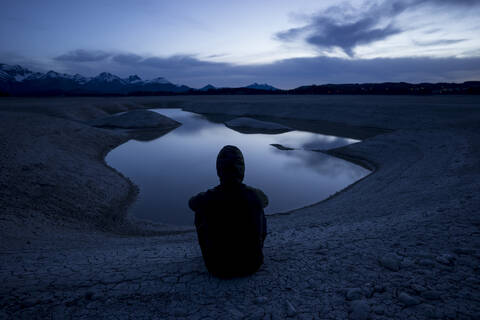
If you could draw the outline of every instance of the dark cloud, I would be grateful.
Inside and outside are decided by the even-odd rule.
[[[442,40],[426,41],[414,41],[414,43],[418,46],[428,46],[445,45],[449,45],[458,43],[463,42],[468,40],[466,39],[440,39]]]
[[[40,60],[33,59],[29,57],[24,56],[15,52],[7,51],[0,51],[0,63],[3,63],[13,65],[17,64],[32,71],[37,72],[46,72],[52,69],[53,65],[47,65],[44,61]]]
[[[118,54],[113,56],[112,59],[114,61],[123,64],[135,64],[143,60],[143,57],[139,55],[130,53],[126,53],[128,54]]]
[[[223,54],[212,54],[206,57],[209,58],[216,58],[225,57],[229,55],[225,53],[221,53]]]
[[[377,23],[376,19],[368,18],[362,19],[354,23],[343,24],[339,24],[326,18],[316,20],[317,28],[323,30],[320,32],[316,32],[312,35],[306,38],[307,42],[319,47],[341,47],[349,56],[353,56],[353,50],[357,45],[366,44],[385,39],[390,36],[401,32],[401,30],[391,25],[381,28],[382,27],[376,28],[374,27]]]
[[[294,78],[302,80],[297,85],[306,84],[345,83],[402,81],[413,82],[419,82],[460,81],[477,79],[480,72],[480,58],[402,58],[388,59],[384,58],[370,59],[347,59],[322,57],[314,58],[300,58],[284,60],[273,64],[263,66],[256,70],[256,74],[266,76],[275,84],[274,79]]]
[[[424,31],[425,34],[432,34],[437,33],[443,30],[440,28],[434,28]]]
[[[150,73],[155,73],[155,76],[167,76],[173,75],[176,77],[196,77],[211,74],[222,74],[223,71],[230,68],[230,64],[212,62],[201,60],[189,55],[177,55],[166,57],[143,57],[133,54],[122,54],[118,55],[114,55],[111,60],[116,63],[122,68],[138,70],[144,70]]]
[[[164,69],[170,69],[193,68],[202,69],[206,67],[218,67],[224,65],[223,63],[216,63],[212,62],[204,61],[197,59],[193,56],[185,55],[176,55],[168,57],[150,57],[146,58],[139,63],[146,66]]]
[[[175,56],[166,58],[156,57],[149,57],[144,59],[124,61],[117,64],[117,68],[124,70],[131,70],[131,73],[143,71],[154,76],[163,76],[175,82],[197,87],[210,83],[216,86],[240,86],[255,82],[266,82],[282,88],[290,88],[302,85],[332,83],[381,82],[396,81],[418,82],[461,81],[477,79],[480,72],[480,58],[399,58],[389,59],[385,58],[369,59],[348,59],[325,57],[301,58],[287,59],[268,64],[256,65],[236,65],[203,61],[191,56]]]
[[[295,40],[302,35],[307,32],[313,27],[309,25],[306,26],[297,28],[292,28],[284,31],[278,32],[275,36],[276,39],[284,41],[291,41]]]
[[[308,43],[323,49],[335,47],[340,48],[350,56],[353,56],[353,50],[357,45],[366,44],[385,39],[392,35],[402,32],[401,28],[394,26],[390,21],[384,22],[406,10],[407,6],[405,2],[399,1],[383,3],[379,5],[375,4],[361,10],[352,7],[346,4],[336,5],[310,18],[309,23],[305,26],[291,29],[277,33],[276,38],[280,40],[289,41],[303,37]]]
[[[395,18],[402,13],[420,6],[449,6],[464,9],[468,7],[480,6],[480,1],[476,0],[397,0],[395,1],[387,1],[362,8],[354,8],[347,4],[342,4],[333,6],[313,16],[308,18],[307,24],[301,27],[293,28],[280,32],[275,35],[276,39],[283,41],[290,41],[299,39],[303,39],[308,43],[322,49],[340,48],[348,55],[354,57],[354,50],[358,45],[367,44],[386,39],[391,36],[403,32],[403,28],[395,24]]]
[[[321,56],[308,58],[295,58],[282,60],[267,64],[245,65],[238,65],[200,60],[194,56],[184,55],[178,55],[167,57],[159,57],[143,56],[131,53],[111,54],[109,59],[102,60],[86,64],[81,62],[61,61],[56,60],[58,67],[63,72],[76,73],[92,76],[104,71],[110,72],[123,77],[133,74],[138,74],[144,79],[150,79],[158,77],[164,77],[173,82],[199,88],[210,82],[216,87],[231,86],[243,86],[254,82],[267,83],[280,88],[291,88],[303,85],[333,83],[397,82],[403,81],[416,83],[421,82],[460,82],[468,80],[479,80],[480,70],[480,57],[468,58],[422,58],[418,57],[402,58],[348,59]],[[445,39],[445,41],[458,41],[462,39]]]
[[[434,5],[440,5],[459,6],[465,6],[467,7],[480,6],[480,2],[477,0],[415,0],[410,2],[414,3],[412,4],[422,3],[426,3]]]
[[[188,68],[219,67],[225,64],[205,61],[200,60],[191,55],[175,55],[167,57],[143,57],[139,55],[126,53],[113,55],[111,60],[120,64],[128,66],[144,67],[148,67],[163,70],[168,70],[175,69],[173,70]]]
[[[54,58],[54,60],[60,61],[71,62],[86,62],[101,61],[109,58],[112,54],[104,51],[94,50],[95,51],[89,50],[78,49],[78,50],[71,51],[61,55]]]

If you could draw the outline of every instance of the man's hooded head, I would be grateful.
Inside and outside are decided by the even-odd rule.
[[[236,146],[228,145],[222,148],[217,157],[216,167],[217,169],[217,174],[220,180],[221,184],[236,183],[240,183],[243,181],[245,169],[244,159],[241,151]]]

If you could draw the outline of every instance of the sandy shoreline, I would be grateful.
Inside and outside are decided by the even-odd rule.
[[[0,315],[75,315],[89,317],[102,314],[171,317],[231,317],[283,318],[291,304],[295,307],[297,316],[311,318],[360,318],[366,309],[370,318],[474,318],[480,315],[479,269],[480,251],[480,166],[480,98],[463,96],[433,97],[357,97],[354,101],[349,97],[245,97],[228,96],[224,97],[89,98],[27,99],[0,99],[0,117],[5,125],[0,129],[1,201],[4,208],[0,216],[2,265],[0,275],[5,285],[1,292]],[[266,264],[254,277],[224,283],[209,277],[203,266],[194,234],[171,234],[160,237],[135,237],[118,235],[135,233],[131,225],[116,219],[126,213],[126,206],[133,198],[136,190],[127,180],[102,162],[107,151],[129,139],[127,134],[88,127],[83,121],[137,107],[180,107],[197,112],[272,119],[272,114],[287,126],[366,139],[360,143],[334,150],[333,154],[352,160],[359,159],[377,167],[376,172],[327,201],[299,210],[287,216],[269,218],[270,234],[266,244]],[[113,234],[91,227],[103,225],[117,232]],[[359,299],[346,299],[353,288],[358,291]],[[266,296],[267,302],[255,303],[258,296]]]

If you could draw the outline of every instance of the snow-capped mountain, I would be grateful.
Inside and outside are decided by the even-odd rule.
[[[25,79],[35,75],[32,71],[29,70],[18,65],[14,65],[14,66],[4,64],[0,64],[0,81],[21,81],[25,80]]]
[[[143,82],[141,78],[137,75],[131,75],[123,80],[127,82],[128,83],[133,84],[137,83],[141,83]]]
[[[33,78],[29,77],[23,80],[45,79],[73,79],[73,76],[66,74],[62,74],[51,70],[44,74],[39,73],[39,75],[38,76]]]
[[[265,83],[263,84],[259,84],[255,82],[256,83],[251,84],[245,87],[247,88],[260,90],[273,91],[280,90],[272,86]]]
[[[6,72],[2,70],[0,70],[0,81],[7,81],[12,78],[11,77],[7,72]]]
[[[92,81],[107,82],[116,82],[125,83],[124,80],[123,80],[119,77],[107,72],[102,72],[97,76],[92,79]]]
[[[150,80],[145,81],[149,83],[160,84],[171,84],[168,80],[162,77],[159,77],[155,78],[151,80]]]
[[[181,85],[176,85],[161,76],[151,80],[143,80],[137,75],[132,75],[123,79],[113,74],[107,72],[103,72],[94,77],[85,77],[79,74],[72,75],[64,73],[59,73],[52,70],[45,73],[33,72],[18,65],[14,65],[0,64],[0,93],[6,93],[15,95],[36,94],[121,94],[159,92],[186,92],[191,88]]]
[[[86,83],[91,80],[91,78],[85,77],[77,73],[78,74],[76,74],[72,76],[72,80],[73,80],[77,83],[81,85],[85,84]]]
[[[92,77],[86,77],[79,74],[72,75],[51,70],[45,73],[35,72],[17,65],[0,64],[0,95],[10,94],[11,95],[24,95],[37,94],[60,95],[65,94],[69,95],[100,94],[147,94],[164,92],[167,93],[178,93],[191,91],[208,92],[210,91],[217,92],[218,90],[228,92],[232,90],[240,90],[241,88],[217,88],[213,85],[209,84],[198,90],[194,90],[186,86],[174,84],[162,77],[146,80],[141,79],[138,75],[131,75],[125,78],[106,72],[102,72],[96,76]],[[266,91],[277,91],[279,89],[267,84],[252,83],[244,88]]]

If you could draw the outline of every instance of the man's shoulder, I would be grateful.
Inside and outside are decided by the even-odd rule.
[[[251,193],[259,200],[262,205],[263,209],[264,208],[268,206],[268,198],[265,193],[261,190],[257,188],[255,188],[251,186],[245,185],[246,190]]]
[[[218,186],[213,188],[206,190],[208,191],[201,192],[194,196],[190,198],[189,202],[189,206],[193,211],[197,211],[200,207],[202,207],[212,199],[218,192]]]
[[[259,193],[263,193],[263,191],[257,188],[247,185],[245,185],[245,189],[249,191],[250,192]]]

